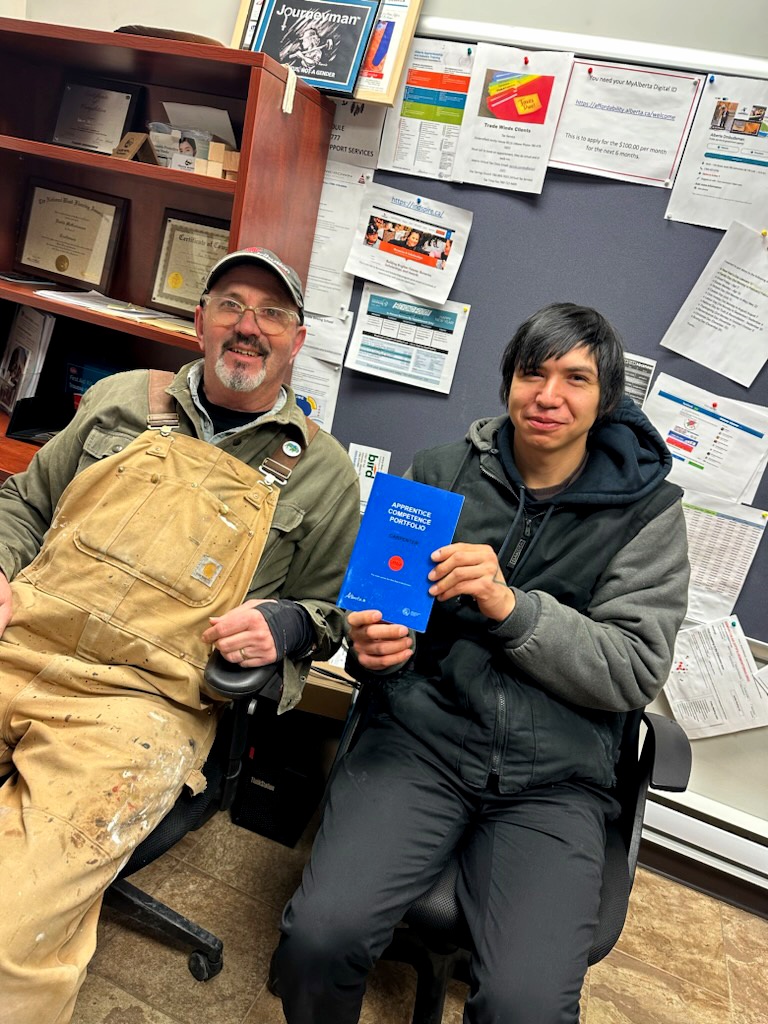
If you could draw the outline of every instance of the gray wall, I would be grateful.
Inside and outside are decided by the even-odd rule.
[[[749,390],[658,345],[662,337],[722,237],[721,231],[664,220],[668,190],[549,170],[542,195],[533,196],[378,172],[376,181],[473,211],[474,219],[467,250],[450,298],[473,305],[450,395],[444,396],[345,370],[332,431],[345,446],[351,441],[392,450],[392,472],[403,472],[415,450],[460,438],[473,418],[503,411],[498,395],[500,353],[518,324],[539,307],[553,301],[571,301],[599,308],[620,330],[628,351],[656,359],[660,370],[722,395],[768,406],[768,367],[762,370]],[[764,580],[768,577],[768,544],[763,542],[736,608],[748,636],[768,638]],[[755,504],[768,509],[768,481],[762,482]]]
[[[657,43],[730,53],[765,56],[766,0],[733,0],[726,9],[717,4],[703,4],[694,0],[646,0],[641,4],[618,3],[613,0],[540,0],[537,4],[513,6],[506,0],[477,0],[472,5],[465,0],[424,0],[421,16],[460,19],[471,18],[480,23],[494,23]],[[90,0],[0,0],[0,13],[41,21],[110,30],[129,22],[201,33],[229,42],[240,4],[239,0],[170,0],[105,0],[95,4]]]

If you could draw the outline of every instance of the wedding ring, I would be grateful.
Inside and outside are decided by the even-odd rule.
[[[240,648],[239,651],[242,660],[246,660],[247,657],[243,648]]]

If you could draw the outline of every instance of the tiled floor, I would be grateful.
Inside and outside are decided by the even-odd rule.
[[[309,848],[307,839],[291,850],[233,825],[222,813],[132,880],[221,937],[226,948],[223,973],[206,984],[197,983],[187,970],[185,954],[127,928],[107,909],[102,918],[99,946],[75,1010],[73,1024],[284,1024],[279,1001],[266,992],[265,979],[282,906],[296,884]],[[615,950],[589,973],[582,1000],[584,1024],[766,1024],[768,1020],[768,923],[641,869],[635,883],[627,926]],[[361,1020],[366,1024],[410,1024],[414,977],[409,967],[381,963],[371,978]],[[460,1024],[466,988],[453,983],[443,1024]]]

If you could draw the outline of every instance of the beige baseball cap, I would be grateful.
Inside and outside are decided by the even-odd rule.
[[[301,282],[295,270],[286,264],[273,251],[259,247],[249,247],[229,253],[220,259],[210,270],[205,285],[204,294],[211,290],[218,279],[227,271],[240,264],[254,263],[270,270],[279,277],[298,308],[300,323],[304,324],[304,300]]]

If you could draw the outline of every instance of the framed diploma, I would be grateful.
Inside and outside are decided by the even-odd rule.
[[[118,241],[126,205],[125,199],[68,185],[64,186],[38,179],[30,179],[14,265],[15,270],[27,271],[63,283],[106,292],[114,269]]]
[[[111,155],[129,128],[141,87],[133,84],[90,79],[86,81],[66,82],[62,97],[56,124],[51,141],[57,144],[103,154]]]
[[[210,268],[229,251],[229,226],[227,222],[203,216],[167,209],[157,261],[153,287],[149,307],[192,317],[197,306]]]

